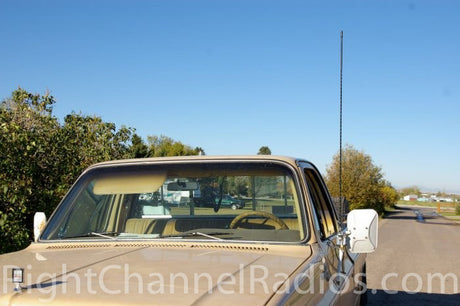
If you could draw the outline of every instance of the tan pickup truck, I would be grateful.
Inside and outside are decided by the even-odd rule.
[[[34,222],[36,241],[24,250],[0,256],[0,305],[135,304],[162,305],[236,305],[331,304],[354,305],[365,301],[365,253],[372,252],[377,244],[377,216],[374,210],[355,210],[348,213],[347,226],[339,224],[326,185],[314,165],[306,160],[275,156],[197,156],[125,160],[96,164],[85,171],[70,190],[48,221],[43,213],[37,213]],[[232,204],[238,203],[238,210]]]

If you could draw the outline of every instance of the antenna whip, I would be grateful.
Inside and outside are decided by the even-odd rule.
[[[343,68],[343,31],[341,31],[340,34],[341,41],[340,60],[340,126],[339,147],[339,193],[341,216],[340,220],[343,216],[344,212],[345,213],[343,205],[342,189],[342,90]]]

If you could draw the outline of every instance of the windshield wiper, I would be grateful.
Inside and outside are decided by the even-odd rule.
[[[103,232],[101,233],[95,232],[88,233],[93,236],[97,236],[109,239],[116,240],[119,233],[115,232]]]
[[[120,234],[117,232],[90,232],[85,234],[73,236],[63,237],[61,239],[83,238],[88,237],[102,237],[108,239],[117,240],[117,236]]]
[[[180,238],[195,237],[200,236],[205,237],[207,238],[221,241],[225,239],[213,236],[214,235],[228,235],[231,233],[223,232],[212,232],[208,234],[197,231],[194,232],[187,232],[178,234],[164,235],[160,237],[163,238]]]

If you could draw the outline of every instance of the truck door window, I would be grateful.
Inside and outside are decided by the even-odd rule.
[[[333,213],[329,202],[327,194],[322,185],[317,175],[312,169],[304,168],[307,183],[310,194],[313,204],[316,215],[319,222],[321,233],[322,239],[328,238],[333,235],[337,232],[337,228]]]

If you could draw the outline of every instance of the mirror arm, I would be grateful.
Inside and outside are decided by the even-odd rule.
[[[347,249],[347,242],[348,236],[352,233],[345,228],[337,234],[336,245],[337,245],[339,254],[338,253],[338,258],[339,262],[338,263],[339,273],[345,273],[344,261],[344,257],[346,253],[348,256]],[[348,257],[353,261],[349,256]]]
[[[338,233],[336,240],[336,245],[338,249],[338,261],[339,273],[345,273],[345,259],[344,261],[345,255],[346,255],[350,261],[354,264],[354,260],[353,259],[349,254],[348,246],[349,240],[349,236],[351,235],[351,231],[344,227],[344,229]]]

